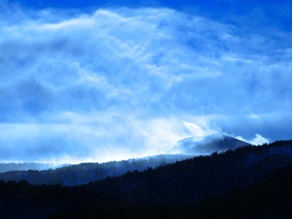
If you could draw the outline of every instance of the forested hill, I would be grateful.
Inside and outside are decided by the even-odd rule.
[[[268,145],[258,146],[247,146],[239,148],[234,151],[229,150],[220,154],[215,153],[210,156],[203,156],[160,167],[153,170],[150,168],[142,172],[134,171],[120,177],[110,178],[90,184],[88,187],[94,190],[105,192],[129,204],[162,204],[173,205],[190,204],[198,202],[208,195],[217,194],[222,194],[232,189],[248,186],[266,174],[279,168],[291,164],[292,158],[292,141],[279,141]]]
[[[10,180],[18,182],[24,180],[32,184],[36,185],[47,184],[58,184],[66,186],[74,186],[79,185],[86,184],[90,182],[103,179],[110,176],[116,176],[124,174],[129,171],[133,171],[135,170],[142,171],[149,167],[153,168],[164,165],[172,163],[194,157],[196,155],[180,155],[182,154],[174,155],[159,155],[153,156],[137,159],[132,159],[120,161],[114,161],[103,163],[84,163],[72,165],[68,165],[60,168],[55,169],[41,170],[43,171],[37,170],[9,171],[0,174],[0,180],[8,181]]]
[[[260,146],[248,146],[220,154],[215,153],[210,156],[203,156],[152,169],[150,168],[142,172],[134,171],[118,177],[111,177],[85,185],[73,187],[66,187],[59,185],[44,185],[34,186],[22,181],[18,183],[0,181],[0,218],[7,218],[146,218],[215,218],[215,216],[233,218],[291,218],[292,190],[292,141],[279,141],[271,144]]]

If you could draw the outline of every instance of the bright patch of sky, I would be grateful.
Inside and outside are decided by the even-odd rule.
[[[240,7],[240,1],[231,2],[227,0],[222,6],[215,0],[215,7],[201,3],[193,4],[186,2],[181,6],[160,1],[156,1],[147,5],[116,3],[107,5],[100,1],[95,4],[88,4],[77,1],[72,2],[73,9],[61,1],[43,1],[30,5],[24,1],[11,3],[5,2],[0,3],[0,161],[52,161],[56,162],[69,161],[103,161],[150,155],[185,138],[203,136],[216,133],[225,133],[256,144],[282,139],[291,139],[292,128],[291,21],[291,3],[284,1],[250,3],[253,10]],[[226,5],[230,6],[229,13],[223,13],[219,8],[227,9]]]

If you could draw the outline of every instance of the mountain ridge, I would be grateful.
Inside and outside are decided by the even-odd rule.
[[[213,134],[208,136],[200,137],[190,137],[179,141],[171,148],[165,151],[168,153],[180,153],[184,154],[203,155],[207,155],[216,152],[222,152],[226,150],[233,149],[235,149],[242,146],[247,146],[252,145],[246,142],[230,136],[222,134]]]
[[[130,172],[125,175],[90,183],[90,187],[94,190],[110,194],[118,199],[123,197],[122,202],[133,204],[137,203],[146,204],[151,200],[156,204],[178,205],[196,203],[206,196],[217,193],[221,194],[235,188],[249,186],[256,180],[268,173],[274,170],[291,164],[292,160],[292,141],[279,141],[261,146],[249,146],[241,147],[233,151],[229,150],[219,154],[215,153],[209,156],[200,156],[153,169],[148,169],[142,172]]]
[[[199,141],[194,141],[195,138],[188,138],[178,141],[173,148],[163,151],[166,153],[140,158],[135,158],[119,161],[113,161],[102,163],[83,163],[71,165],[67,165],[63,167],[44,170],[32,169],[12,171],[0,173],[0,179],[7,181],[12,180],[17,181],[25,180],[34,185],[47,184],[59,184],[67,186],[73,186],[85,184],[96,180],[100,180],[109,177],[122,175],[129,171],[136,171],[134,170],[143,171],[149,167],[154,168],[190,158],[201,155],[208,155],[214,152],[222,152],[229,149],[236,149],[237,147],[249,144],[229,136],[217,134],[218,135],[209,135]],[[180,150],[174,153],[174,147]]]
[[[37,185],[45,184],[49,185],[52,184],[60,184],[66,186],[74,186],[79,185],[86,184],[92,181],[99,180],[103,179],[107,177],[116,176],[124,174],[129,171],[133,171],[135,170],[142,171],[148,168],[148,167],[155,168],[159,166],[168,164],[187,159],[194,157],[193,155],[171,154],[163,154],[141,158],[118,161],[114,161],[102,163],[83,163],[71,165],[66,166],[55,169],[39,170],[31,170],[11,171],[0,173],[0,180],[8,181],[10,180],[18,182],[24,180],[32,184]]]
[[[11,181],[5,182],[0,180],[0,218],[77,218],[100,218],[177,218],[181,217],[188,218],[214,218],[219,215],[229,215],[229,218],[275,218],[280,213],[286,217],[291,214],[292,201],[291,197],[292,173],[292,140],[289,141],[280,141],[260,146],[247,146],[207,156],[201,156],[158,167],[154,169],[148,168],[143,171],[130,171],[121,176],[110,177],[83,185],[71,187],[59,185],[42,185],[34,186],[24,181],[16,182]]]

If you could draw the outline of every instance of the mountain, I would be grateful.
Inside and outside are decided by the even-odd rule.
[[[15,166],[17,171],[9,171],[2,173],[0,172],[0,179],[7,181],[12,180],[18,182],[22,180],[25,180],[30,183],[35,185],[46,184],[59,184],[67,186],[73,186],[85,184],[94,181],[103,179],[107,177],[118,176],[134,170],[143,171],[149,167],[154,168],[194,157],[194,156],[211,154],[214,152],[221,152],[230,149],[235,149],[241,146],[249,146],[250,144],[228,136],[218,134],[216,135],[210,135],[203,138],[190,138],[184,139],[176,143],[175,146],[164,151],[165,154],[136,159],[132,159],[121,161],[116,161],[104,163],[83,163],[75,165],[64,166],[64,167],[45,170],[35,169],[43,167],[40,165],[12,165],[11,167]],[[28,168],[21,171],[21,168]]]
[[[191,158],[197,155],[206,155],[215,152],[221,152],[230,149],[235,149],[241,146],[247,146],[250,144],[231,137],[223,135],[210,135],[203,138],[189,138],[181,140],[171,148],[164,151],[165,154],[136,159],[132,159],[121,161],[116,161],[104,163],[84,163],[73,165],[69,165],[59,168],[53,168],[48,165],[32,164],[3,164],[2,167],[15,167],[14,171],[0,172],[0,179],[7,181],[11,180],[16,181],[26,180],[28,182],[35,185],[46,184],[59,184],[67,186],[73,186],[85,184],[94,181],[103,179],[107,177],[118,176],[124,174],[129,171],[143,171],[149,167],[154,168],[186,159]]]
[[[207,156],[200,156],[153,169],[149,168],[141,172],[137,171],[128,172],[122,176],[110,177],[84,185],[72,187],[57,185],[41,185],[35,186],[23,181],[17,183],[12,181],[6,182],[0,181],[0,218],[7,218],[134,218],[262,218],[291,218],[292,208],[292,141],[280,141],[260,146],[247,146]]]
[[[36,170],[41,170],[54,169],[59,168],[64,166],[68,166],[70,164],[61,164],[63,165],[56,164],[38,163],[0,163],[0,173],[11,171],[19,171]]]
[[[153,169],[148,169],[142,172],[132,172],[122,176],[91,183],[89,187],[94,190],[107,193],[123,202],[131,205],[152,203],[158,205],[187,205],[199,202],[205,197],[214,194],[223,194],[233,189],[249,186],[254,182],[270,172],[287,165],[291,165],[292,159],[292,141],[280,141],[268,145],[258,146],[250,146],[240,147],[233,151],[229,150],[219,154],[215,153],[209,156],[201,156]]]
[[[179,154],[200,155],[206,155],[210,154],[214,152],[222,152],[226,150],[232,149],[232,150],[237,148],[241,146],[249,146],[250,144],[246,142],[237,139],[226,135],[216,134],[212,134],[214,135],[210,135],[203,137],[197,137],[187,138],[182,140],[178,142],[171,148],[165,151],[166,153],[171,154]]]
[[[115,161],[103,163],[84,163],[73,165],[65,166],[60,168],[54,169],[44,170],[40,171],[32,169],[20,171],[11,171],[0,173],[0,179],[7,181],[11,180],[18,182],[24,180],[32,184],[36,185],[47,184],[59,184],[67,186],[72,186],[85,184],[96,180],[100,180],[112,176],[118,176],[134,170],[142,171],[149,167],[154,168],[164,165],[172,163],[194,157],[193,155],[169,155],[159,155],[136,159],[132,159],[120,161]],[[36,166],[31,165],[32,168]]]

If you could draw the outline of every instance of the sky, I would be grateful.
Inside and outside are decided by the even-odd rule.
[[[71,1],[43,0],[5,0],[0,3],[0,162],[43,162],[72,163],[93,161],[100,162],[152,155],[165,148],[172,147],[177,141],[190,137],[201,137],[213,134],[226,134],[256,145],[264,143],[292,138],[292,8],[290,0],[252,1],[229,0],[193,1],[183,0],[121,1],[75,0]]]

